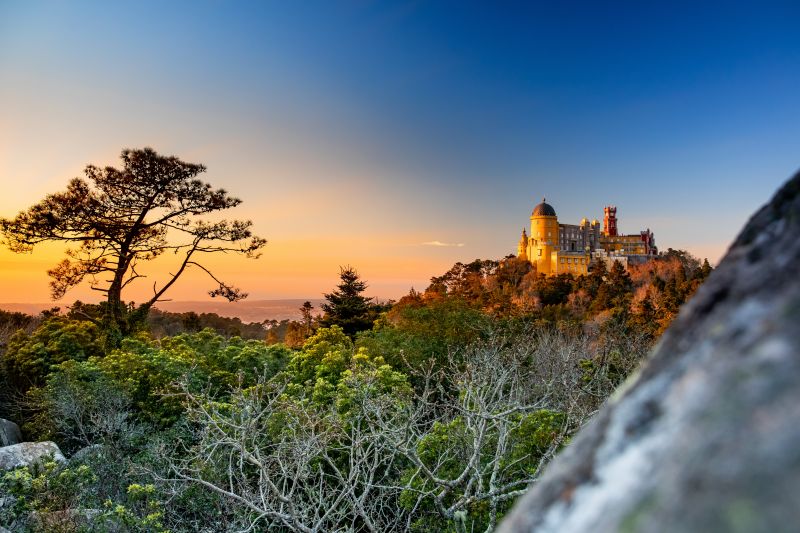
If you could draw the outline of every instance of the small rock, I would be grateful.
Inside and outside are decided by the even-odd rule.
[[[29,466],[40,462],[51,455],[55,461],[62,462],[66,460],[59,448],[54,442],[48,441],[44,442],[25,442],[0,448],[0,471],[5,470],[10,470],[22,466]]]
[[[20,429],[15,423],[5,419],[0,418],[0,447],[8,446],[20,443],[22,442],[22,437]]]
[[[70,463],[84,462],[92,458],[99,456],[102,452],[105,447],[101,444],[93,444],[80,449],[73,454],[69,459]]]
[[[16,501],[16,498],[12,496],[2,496],[4,497],[0,497],[0,511],[8,507],[12,507]]]

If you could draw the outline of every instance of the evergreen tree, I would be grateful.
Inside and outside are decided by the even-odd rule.
[[[305,327],[302,322],[294,321],[290,321],[287,326],[284,341],[285,345],[290,348],[301,348],[306,340]]]
[[[699,279],[703,280],[707,278],[709,276],[713,269],[709,263],[707,258],[706,258],[701,266]]]
[[[609,272],[608,281],[612,289],[615,306],[620,306],[624,304],[627,296],[629,296],[633,289],[633,284],[630,276],[625,266],[620,261],[615,261]]]
[[[595,298],[600,288],[605,282],[608,272],[607,266],[603,260],[599,260],[591,265],[589,273],[586,277],[585,284],[591,298]]]
[[[323,295],[328,302],[321,306],[325,314],[321,321],[322,325],[328,327],[335,325],[340,326],[346,334],[352,338],[357,332],[369,329],[372,323],[369,313],[371,305],[371,299],[361,295],[367,286],[352,266],[340,267],[340,276],[341,282],[335,291]]]
[[[300,310],[302,317],[302,322],[304,326],[304,335],[306,338],[310,336],[312,332],[313,326],[313,317],[312,312],[314,308],[310,301],[305,301],[301,307],[300,306]]]

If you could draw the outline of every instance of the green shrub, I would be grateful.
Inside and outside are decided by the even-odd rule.
[[[21,330],[14,334],[9,341],[8,348],[2,359],[2,366],[10,386],[20,393],[24,393],[33,386],[40,386],[44,384],[49,374],[65,361],[83,361],[92,357],[99,358],[104,355],[104,343],[102,333],[96,325],[91,322],[71,319],[59,316],[47,318],[33,333],[28,334]]]

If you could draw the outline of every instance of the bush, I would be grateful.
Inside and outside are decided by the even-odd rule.
[[[154,340],[145,337],[125,339],[120,347],[103,358],[89,360],[86,364],[97,370],[110,379],[133,400],[134,404],[147,420],[161,427],[170,425],[177,421],[183,410],[180,398],[168,394],[175,392],[171,386],[179,380],[187,380],[194,390],[206,389],[214,395],[224,396],[235,386],[253,384],[262,376],[271,377],[284,368],[292,352],[282,345],[266,345],[263,341],[245,340],[238,337],[226,338],[208,329],[197,333],[185,334]]]
[[[32,387],[43,385],[50,374],[64,361],[84,361],[92,357],[102,357],[104,353],[103,335],[97,326],[91,322],[71,319],[59,316],[54,316],[45,320],[33,333],[29,334],[21,330],[16,332],[9,341],[8,348],[2,359],[2,367],[9,384],[17,393],[24,393]]]

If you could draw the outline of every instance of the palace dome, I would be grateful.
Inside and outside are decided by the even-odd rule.
[[[546,203],[545,198],[543,198],[541,203],[535,206],[531,216],[551,216],[555,217],[556,213],[553,207]]]

